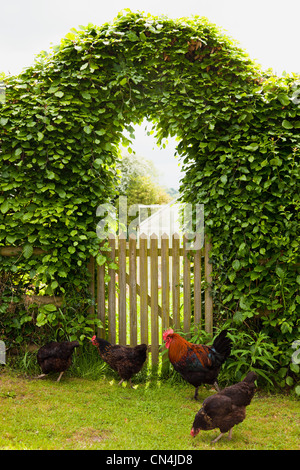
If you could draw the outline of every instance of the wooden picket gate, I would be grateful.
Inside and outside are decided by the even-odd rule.
[[[193,250],[188,250],[187,239],[176,234],[170,239],[164,235],[159,239],[156,235],[152,235],[149,240],[143,233],[137,240],[133,235],[127,243],[125,238],[109,238],[109,244],[111,249],[110,260],[117,265],[118,269],[113,269],[104,265],[98,267],[93,257],[90,261],[89,268],[92,278],[90,289],[94,302],[90,313],[96,313],[103,326],[97,333],[100,337],[107,338],[111,343],[127,344],[133,346],[140,343],[145,343],[149,345],[153,365],[158,363],[160,345],[162,344],[162,332],[169,327],[176,329],[182,328],[184,332],[189,332],[193,315],[195,324],[201,325],[207,332],[211,333],[213,324],[212,299],[210,291],[211,277],[211,266],[209,259],[210,243],[206,241],[201,249]],[[194,283],[193,295],[193,309],[191,283],[192,279]],[[106,281],[107,274],[110,280]]]

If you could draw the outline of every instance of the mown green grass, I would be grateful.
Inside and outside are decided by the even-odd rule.
[[[110,376],[97,379],[74,377],[70,371],[65,374],[60,383],[56,383],[56,374],[41,380],[21,376],[10,370],[2,370],[0,377],[0,449],[16,450],[21,449],[42,450],[79,449],[132,450],[147,450],[258,449],[296,450],[300,448],[300,402],[296,398],[279,395],[266,395],[258,391],[247,411],[246,420],[234,428],[232,440],[222,439],[213,445],[209,442],[218,434],[218,430],[202,432],[195,438],[190,437],[190,431],[194,417],[201,404],[191,400],[194,390],[192,386],[167,380],[135,380],[135,389],[117,385],[117,378]],[[203,387],[199,393],[201,401],[216,391]]]

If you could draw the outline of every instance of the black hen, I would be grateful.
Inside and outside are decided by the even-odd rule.
[[[250,404],[255,392],[255,385],[254,383],[257,378],[256,372],[249,372],[243,381],[228,387],[216,394],[205,399],[200,410],[198,412],[195,417],[191,432],[191,435],[195,437],[199,432],[201,430],[211,430],[216,428],[220,428],[221,434],[211,442],[213,443],[217,442],[228,430],[229,432],[228,439],[231,439],[233,426],[238,424],[244,420],[246,416],[246,407]]]
[[[41,378],[50,373],[51,372],[60,372],[57,382],[59,382],[63,374],[70,366],[72,362],[72,356],[74,349],[80,345],[78,341],[67,342],[69,341],[62,342],[50,342],[43,346],[38,350],[37,357],[37,361],[40,366],[43,373],[36,378]]]
[[[132,348],[127,346],[117,345],[112,345],[106,340],[94,336],[91,340],[92,344],[96,346],[101,357],[111,368],[117,372],[121,378],[119,385],[125,380],[129,380],[131,388],[133,388],[131,381],[132,376],[140,371],[142,368],[147,356],[147,345],[145,344],[138,345]]]

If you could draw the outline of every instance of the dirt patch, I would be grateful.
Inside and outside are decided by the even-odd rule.
[[[103,430],[95,429],[90,427],[87,427],[76,430],[68,440],[68,442],[76,443],[82,448],[90,447],[91,446],[98,442],[102,442],[110,437],[111,431],[107,430]]]

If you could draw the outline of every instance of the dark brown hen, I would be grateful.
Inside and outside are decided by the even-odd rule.
[[[59,372],[60,374],[57,380],[59,382],[63,374],[70,366],[72,362],[72,355],[75,347],[80,346],[78,341],[67,342],[69,341],[57,342],[52,341],[43,346],[38,350],[37,357],[37,361],[40,366],[43,373],[36,378],[41,378],[50,373],[51,372]]]
[[[138,373],[142,368],[147,356],[147,345],[145,344],[138,345],[134,347],[130,347],[121,345],[113,345],[103,339],[94,336],[91,340],[93,345],[97,347],[100,357],[114,370],[118,373],[121,378],[119,385],[124,381],[129,381],[131,387],[133,388],[131,381],[132,376]]]
[[[201,430],[211,430],[216,428],[220,428],[221,434],[211,442],[216,443],[223,435],[225,433],[229,431],[228,439],[231,439],[233,426],[237,425],[245,419],[246,415],[246,407],[250,404],[255,392],[255,385],[254,383],[257,378],[256,372],[249,372],[247,376],[240,382],[224,389],[218,393],[205,399],[201,408],[196,415],[194,421],[191,431],[191,435],[195,437],[199,432]]]

